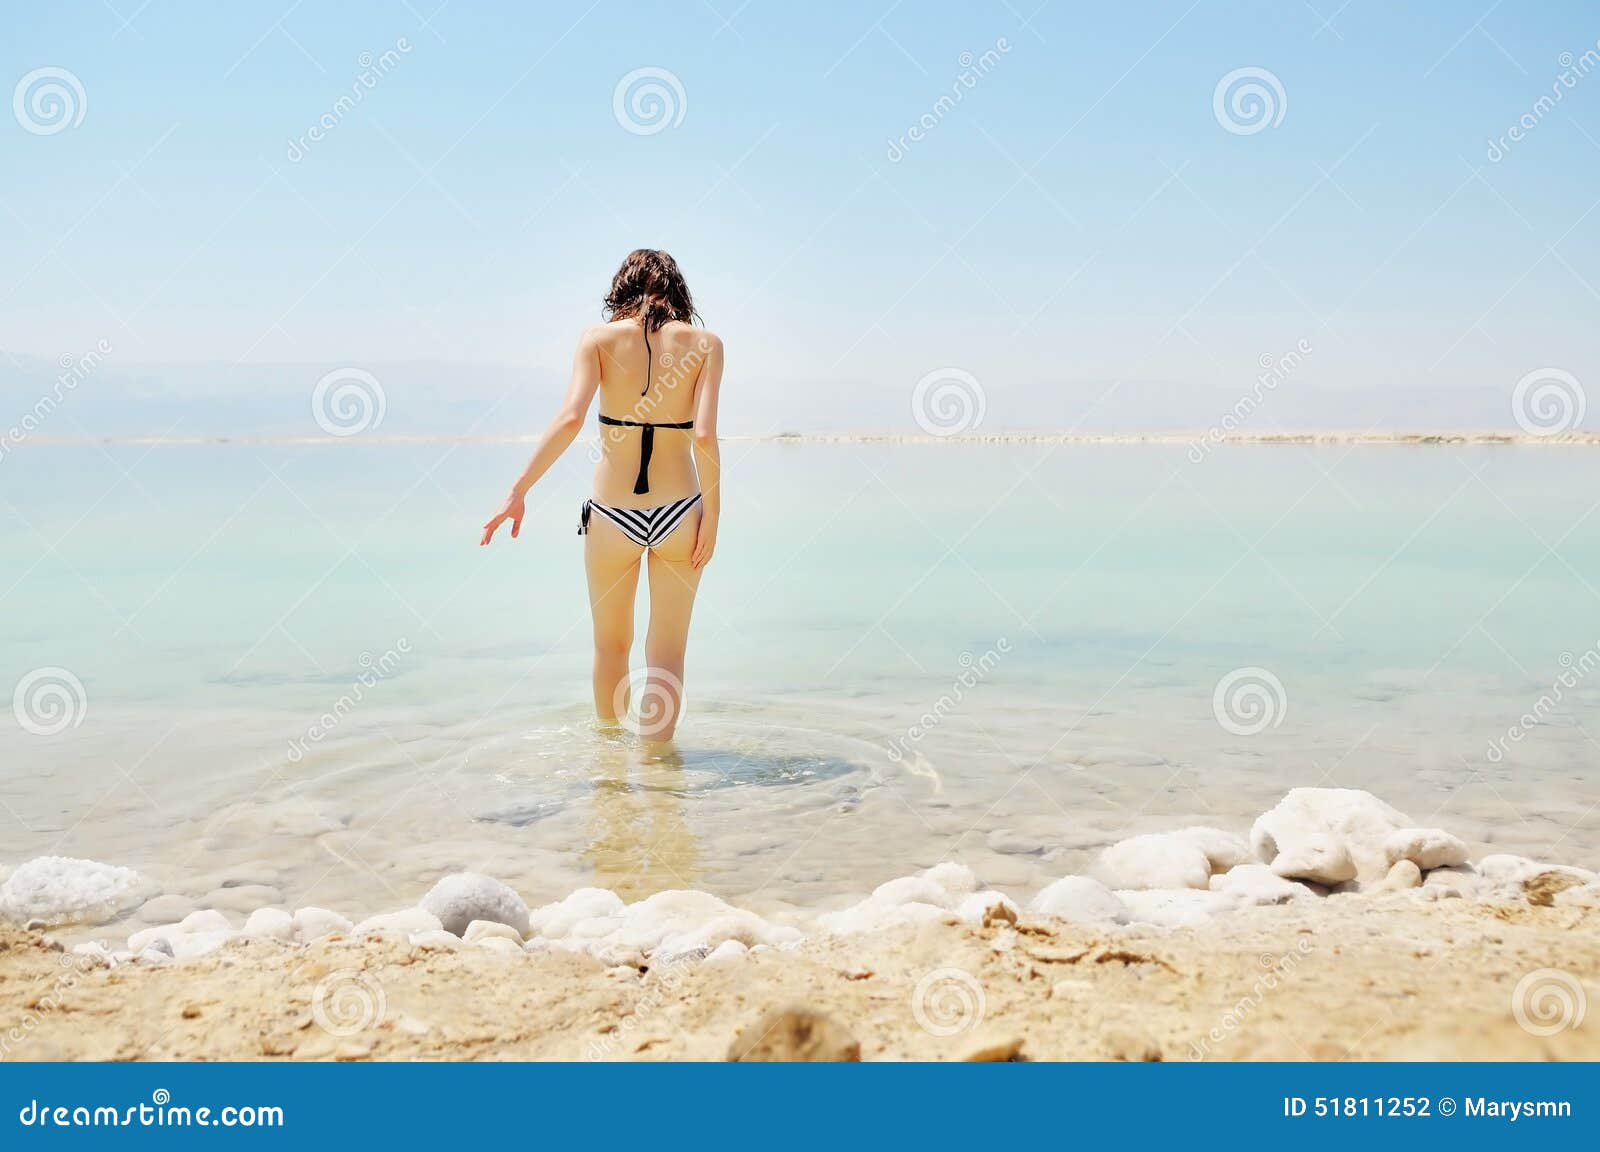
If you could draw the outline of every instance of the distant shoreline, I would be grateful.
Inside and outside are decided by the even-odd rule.
[[[1205,446],[1206,450],[1223,445],[1373,445],[1452,446],[1506,445],[1521,446],[1600,446],[1600,432],[1568,432],[1545,434],[1499,431],[1298,431],[1218,434],[1210,429],[1191,432],[1134,433],[1003,432],[938,435],[915,433],[828,432],[721,436],[723,441],[809,445],[1009,445]],[[228,444],[289,446],[475,444],[532,444],[537,435],[362,434],[351,436],[261,434],[187,436],[127,435],[56,437],[30,436],[22,443],[60,447],[103,445],[165,446],[198,446]],[[580,442],[593,442],[593,436],[580,438]]]

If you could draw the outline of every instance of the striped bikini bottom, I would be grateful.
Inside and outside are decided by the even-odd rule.
[[[676,528],[701,499],[700,493],[667,504],[648,508],[623,508],[607,506],[589,499],[583,503],[578,534],[583,536],[587,532],[592,512],[597,512],[613,522],[633,543],[647,549],[660,545]]]

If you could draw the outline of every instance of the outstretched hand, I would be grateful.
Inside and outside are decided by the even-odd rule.
[[[480,546],[488,545],[499,527],[507,520],[511,520],[511,537],[514,539],[518,537],[525,510],[524,498],[514,492],[508,497],[500,510],[485,524]]]

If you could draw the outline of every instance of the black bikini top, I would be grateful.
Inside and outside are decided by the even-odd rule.
[[[602,414],[597,418],[602,425],[642,428],[639,470],[633,491],[636,495],[649,492],[648,467],[653,451],[654,432],[656,428],[677,429],[693,429],[693,421],[670,423],[653,423],[611,418]],[[646,319],[644,333],[647,352],[647,380],[642,396],[647,394],[650,386],[653,355],[648,337],[648,320]]]

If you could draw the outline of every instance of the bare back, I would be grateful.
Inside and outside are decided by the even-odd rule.
[[[609,418],[659,425],[691,422],[695,414],[697,387],[716,338],[703,329],[674,320],[649,334],[650,356],[640,322],[627,318],[602,325],[593,330],[600,360],[599,414]],[[649,492],[639,495],[633,491],[639,466],[643,428],[600,425],[600,458],[594,481],[594,499],[616,507],[651,507],[692,495],[700,489],[694,466],[690,430],[657,428],[649,468]]]

